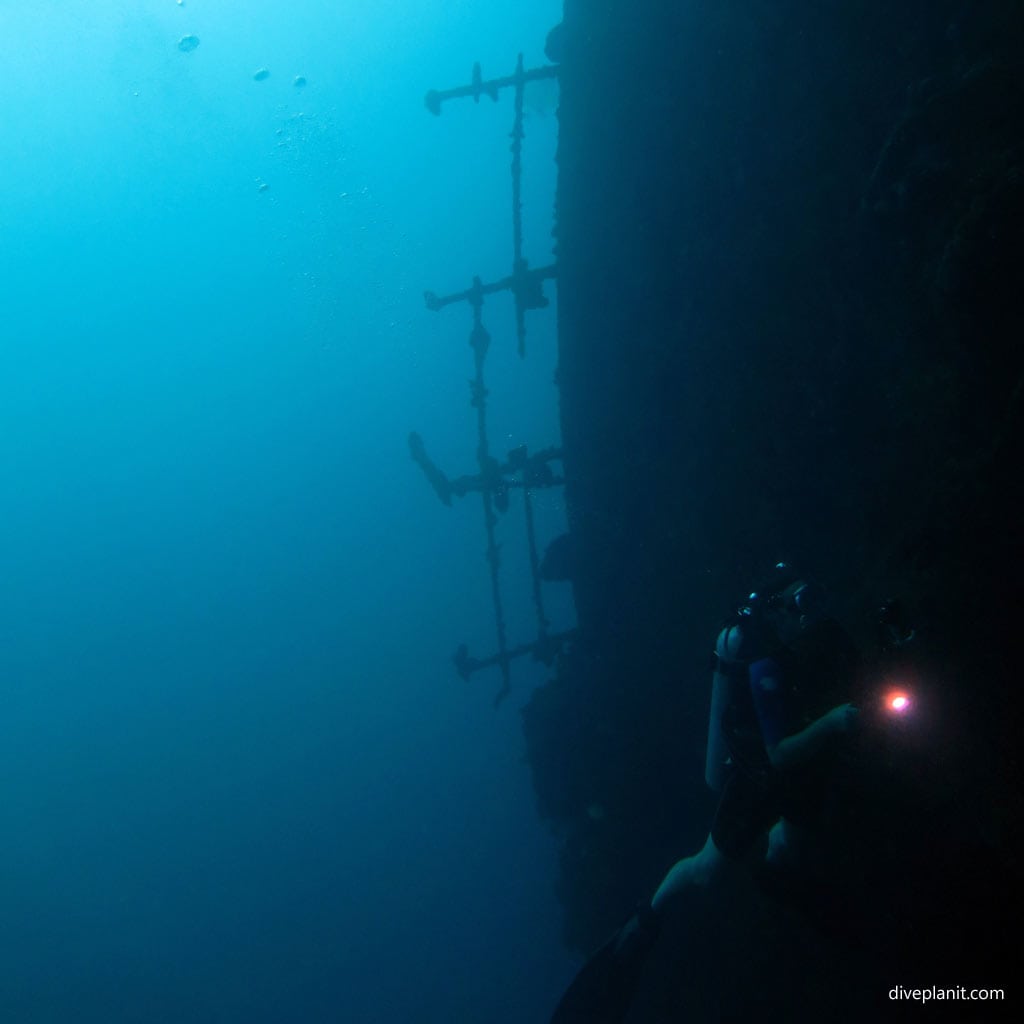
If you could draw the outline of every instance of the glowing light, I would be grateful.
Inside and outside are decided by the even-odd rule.
[[[899,714],[903,714],[910,710],[911,704],[910,696],[905,691],[893,691],[885,696],[885,708],[892,713]]]

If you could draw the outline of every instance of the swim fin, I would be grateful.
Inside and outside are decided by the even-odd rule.
[[[628,1011],[638,984],[647,955],[654,945],[661,930],[661,920],[648,903],[642,903],[627,923],[606,942],[582,967],[562,997],[551,1019],[551,1024],[619,1024]]]

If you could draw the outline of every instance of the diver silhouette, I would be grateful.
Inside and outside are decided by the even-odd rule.
[[[614,1024],[628,1013],[646,959],[668,918],[684,910],[688,898],[750,875],[797,875],[811,868],[815,852],[815,836],[845,742],[858,730],[859,711],[850,701],[858,677],[859,658],[852,640],[835,620],[826,615],[823,590],[784,562],[777,564],[763,586],[754,592],[719,632],[713,657],[712,692],[705,779],[720,798],[709,834],[702,850],[675,863],[649,901],[642,902],[624,926],[587,961],[561,999],[551,1024]]]

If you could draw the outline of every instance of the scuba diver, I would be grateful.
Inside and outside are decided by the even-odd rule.
[[[778,563],[767,580],[721,628],[712,659],[713,675],[705,780],[720,797],[709,835],[701,851],[674,864],[650,900],[642,902],[628,922],[585,964],[567,990],[552,1017],[552,1024],[613,1024],[628,1012],[648,952],[653,948],[665,919],[682,908],[695,887],[705,890],[741,876],[798,876],[814,869],[814,843],[846,741],[858,728],[859,711],[849,700],[858,677],[859,659],[852,640],[837,622],[825,614],[824,591],[785,563]]]

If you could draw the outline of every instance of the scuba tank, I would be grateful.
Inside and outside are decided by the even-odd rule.
[[[748,685],[748,669],[747,662],[740,660],[743,638],[741,627],[736,624],[725,626],[718,635],[712,661],[712,682],[705,771],[705,781],[713,791],[718,792],[723,788],[730,752],[723,731],[723,719],[728,708],[734,703],[736,687]]]
[[[745,606],[727,622],[718,635],[712,659],[712,680],[705,774],[705,781],[713,791],[718,792],[723,788],[733,753],[724,728],[727,717],[736,707],[749,699],[749,664],[764,654],[763,631],[751,606]]]
[[[705,781],[714,792],[721,792],[734,754],[724,728],[728,717],[736,708],[750,701],[749,665],[778,644],[765,619],[764,612],[784,589],[802,578],[786,562],[778,562],[764,588],[749,594],[744,604],[726,622],[718,635],[712,659],[712,680],[705,773]]]

